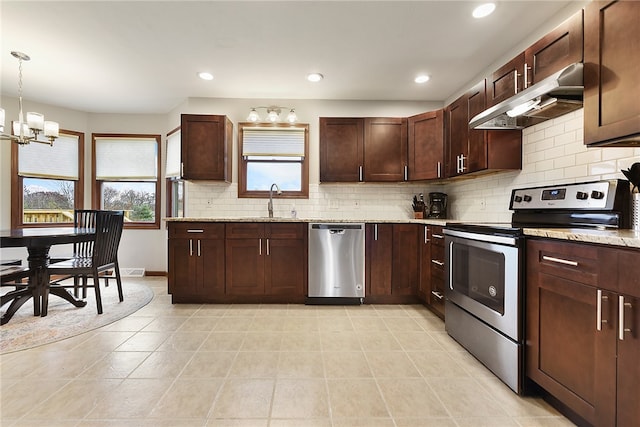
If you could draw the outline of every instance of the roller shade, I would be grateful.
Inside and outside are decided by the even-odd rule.
[[[275,128],[259,127],[253,128],[243,127],[242,156],[245,157],[256,156],[279,157],[290,157],[303,158],[305,155],[305,130],[298,128]]]
[[[113,181],[124,180],[157,180],[157,140],[154,138],[132,138],[128,137],[122,138],[104,138],[100,137],[95,139],[96,173],[96,180],[103,180]]]
[[[74,180],[79,180],[79,136],[60,134],[52,146],[45,144],[33,143],[19,147],[18,156],[18,175],[26,177]]]
[[[180,165],[181,161],[181,133],[182,132],[178,131],[168,136],[167,137],[167,147],[166,156],[165,175],[167,178],[176,177],[180,177],[181,175]]]

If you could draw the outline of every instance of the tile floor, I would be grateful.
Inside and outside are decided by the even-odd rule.
[[[574,425],[540,399],[517,397],[445,333],[443,323],[421,305],[329,306],[279,305],[172,305],[166,291],[166,278],[146,278],[156,295],[151,303],[134,314],[106,327],[45,346],[0,357],[2,392],[0,409],[2,426],[100,426],[125,427],[134,426],[349,427],[438,426],[545,427]]]

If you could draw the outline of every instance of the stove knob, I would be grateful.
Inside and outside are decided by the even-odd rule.
[[[578,191],[576,195],[576,198],[579,200],[586,200],[588,197],[589,196],[588,193],[584,192]]]
[[[520,196],[515,196],[514,199],[515,202],[518,203],[522,202],[522,197]]]
[[[604,197],[604,193],[600,191],[595,191],[595,190],[591,192],[591,198],[596,199],[603,199]]]
[[[532,201],[532,197],[529,195],[524,195],[524,201],[526,202],[530,202]]]

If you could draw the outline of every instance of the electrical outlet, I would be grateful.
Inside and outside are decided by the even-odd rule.
[[[486,200],[485,198],[481,198],[479,204],[479,209],[481,210],[485,210],[486,208]]]
[[[354,205],[353,205],[355,209],[359,209],[360,208],[360,204],[359,200],[354,200]]]
[[[331,209],[335,209],[337,210],[339,206],[338,205],[338,201],[333,199],[329,199],[328,204],[328,208]]]

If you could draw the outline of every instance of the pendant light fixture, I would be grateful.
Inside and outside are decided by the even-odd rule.
[[[278,106],[260,106],[256,107],[252,107],[248,116],[247,120],[251,122],[261,122],[262,120],[256,109],[266,109],[267,117],[265,121],[274,123],[280,121],[280,115],[283,109],[289,109],[289,113],[287,114],[286,121],[292,124],[297,122],[298,119],[296,114],[294,108]]]
[[[27,112],[25,121],[23,110],[22,87],[22,65],[23,61],[29,61],[30,57],[24,53],[16,51],[10,52],[18,61],[18,91],[19,109],[18,120],[13,122],[12,130],[14,134],[5,133],[5,110],[0,107],[0,139],[7,140],[23,145],[35,142],[53,145],[54,140],[59,136],[59,124],[56,122],[44,120],[44,115],[36,112]],[[42,132],[47,139],[47,142],[37,139]]]

